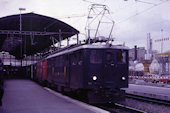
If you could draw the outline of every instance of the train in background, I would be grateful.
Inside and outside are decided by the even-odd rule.
[[[30,75],[31,79],[38,81],[38,82],[43,83],[50,87],[55,87],[58,91],[63,92],[73,92],[77,95],[86,100],[90,103],[102,103],[113,102],[124,99],[125,93],[121,88],[127,88],[128,86],[128,48],[124,46],[106,45],[85,44],[83,45],[76,45],[72,47],[69,47],[61,49],[41,60],[35,64],[31,65],[30,70],[31,70]]]

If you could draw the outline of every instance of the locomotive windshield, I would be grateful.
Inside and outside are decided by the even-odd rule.
[[[123,62],[123,64],[126,63],[126,51],[118,50],[116,51],[116,55],[117,63],[118,63],[122,64]]]
[[[90,53],[90,63],[94,64],[98,64],[102,63],[102,51],[98,50],[91,50]]]
[[[113,63],[113,56],[112,52],[107,52],[106,55],[106,59],[107,63]]]
[[[82,64],[83,60],[82,62],[83,57],[82,53],[83,54],[81,50],[74,52],[71,56],[71,61],[72,65],[82,65]]]

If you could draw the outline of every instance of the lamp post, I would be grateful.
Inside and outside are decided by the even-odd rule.
[[[163,51],[163,40],[164,42],[163,37],[163,29],[161,29],[161,54]]]
[[[21,11],[25,11],[27,9],[23,8],[19,8],[20,12],[20,34],[22,30],[22,22]]]
[[[23,8],[19,8],[20,12],[20,32],[21,44],[21,59],[22,57],[22,32],[21,34],[22,30],[22,18],[21,11],[25,11],[27,9]],[[21,68],[22,66],[22,58],[21,60]]]

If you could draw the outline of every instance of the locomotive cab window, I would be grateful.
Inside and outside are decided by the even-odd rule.
[[[83,52],[81,50],[77,52],[78,56],[78,65],[82,65],[83,61]]]
[[[121,50],[117,50],[116,53],[116,57],[117,63],[126,63],[126,52]]]
[[[111,52],[107,52],[106,55],[106,62],[109,63],[113,63],[113,54]]]
[[[102,52],[98,50],[91,50],[90,53],[90,63],[94,64],[98,64],[102,63]]]
[[[77,52],[73,52],[71,56],[72,65],[82,65],[83,61],[83,52],[81,51],[75,51]]]
[[[73,65],[77,65],[77,57],[76,52],[73,52],[71,56],[71,64]]]

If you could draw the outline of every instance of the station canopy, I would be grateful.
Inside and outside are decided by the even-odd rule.
[[[21,14],[22,30],[20,30],[20,14],[8,16],[0,18],[0,51],[4,51],[8,52],[12,55],[14,55],[17,59],[21,59],[22,58],[26,55],[27,56],[40,52],[45,49],[49,47],[58,41],[66,39],[74,35],[79,33],[79,31],[67,24],[57,19],[37,14],[33,13],[24,13],[26,14]]]

